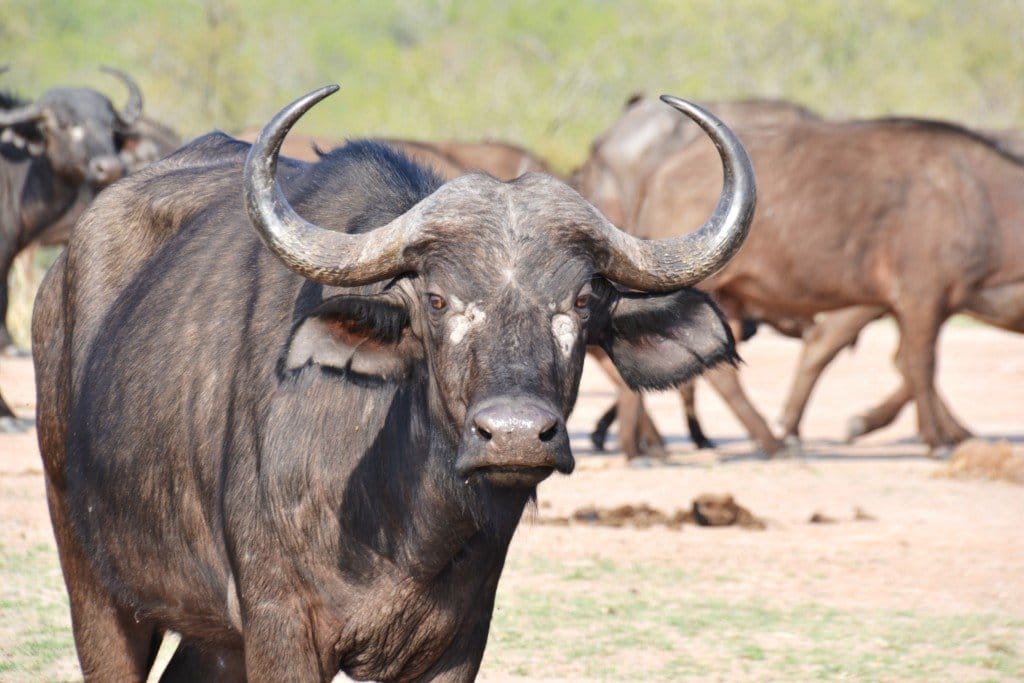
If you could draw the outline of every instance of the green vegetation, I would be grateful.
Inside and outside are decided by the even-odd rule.
[[[73,649],[68,602],[55,550],[51,545],[41,544],[20,552],[0,546],[0,680],[53,680],[66,678],[76,670],[77,664]]]
[[[641,565],[621,566],[605,561],[579,562],[570,567],[536,557],[510,564],[499,590],[496,612],[483,671],[535,678],[589,678],[619,680],[855,680],[859,681],[1016,680],[1024,674],[1024,622],[997,616],[970,614],[935,616],[906,611],[842,610],[816,605],[777,605],[765,602],[696,595],[688,590],[685,571]]]
[[[145,89],[148,113],[190,137],[217,128],[234,133],[260,126],[283,104],[323,83],[341,82],[342,92],[310,113],[299,126],[302,132],[342,138],[375,135],[431,139],[495,137],[528,146],[565,173],[584,160],[590,141],[616,117],[629,94],[666,92],[703,100],[751,97],[788,98],[832,116],[915,114],[959,120],[988,128],[1024,126],[1024,5],[1018,0],[819,0],[807,3],[646,0],[500,0],[485,3],[450,0],[382,0],[366,3],[307,0],[299,4],[257,0],[132,0],[5,0],[0,15],[0,64],[12,65],[0,83],[30,97],[56,85],[87,84],[123,101],[122,85],[97,70],[102,63],[121,67],[131,72]],[[29,268],[26,283],[16,283],[9,323],[18,343],[27,344],[28,317],[38,272]]]
[[[688,575],[682,569],[596,560],[563,564],[539,557],[511,561],[502,579],[483,672],[491,676],[633,680],[808,680],[905,681],[914,680],[1005,681],[1024,677],[1024,622],[999,615],[966,614],[937,616],[905,611],[847,611],[816,605],[777,605],[764,601],[732,600],[688,592]],[[19,552],[0,546],[0,680],[61,680],[77,676],[65,593],[55,551],[47,544]]]
[[[6,0],[0,23],[0,60],[14,67],[1,81],[29,95],[56,84],[87,83],[118,96],[122,87],[97,71],[98,64],[114,64],[135,73],[150,101],[149,111],[191,135],[217,127],[231,131],[262,124],[280,105],[322,83],[340,81],[345,90],[310,115],[306,131],[347,136],[380,134],[428,138],[496,136],[523,143],[550,158],[562,171],[581,161],[593,136],[613,119],[630,92],[669,92],[693,98],[786,97],[831,115],[876,115],[899,112],[959,119],[991,127],[1024,125],[1024,7],[1019,0],[821,0],[810,3],[780,3],[769,0],[617,1],[526,0],[473,3],[444,0],[383,0],[369,4],[315,0],[294,4],[257,0],[185,0],[181,2],[89,0]]]

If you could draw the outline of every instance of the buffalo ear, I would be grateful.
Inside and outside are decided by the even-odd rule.
[[[304,319],[295,330],[289,343],[284,363],[286,370],[295,370],[312,364],[338,372],[384,379],[397,379],[407,375],[412,365],[423,357],[421,344],[409,333],[409,315],[404,306],[386,295],[367,296],[343,295],[328,299]]]
[[[738,359],[732,334],[721,312],[706,294],[692,289],[683,289],[669,294],[646,294],[622,293],[615,305],[600,343],[613,361],[626,383],[633,389],[662,389],[672,387],[722,362],[736,363]]]

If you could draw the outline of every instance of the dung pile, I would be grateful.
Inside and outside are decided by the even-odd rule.
[[[672,515],[643,503],[635,505],[621,505],[610,509],[591,505],[577,509],[570,517],[540,517],[538,523],[556,525],[581,524],[619,528],[628,527],[641,529],[656,526],[664,526],[671,529],[679,529],[685,523],[714,527],[727,526],[737,526],[750,529],[765,529],[765,523],[736,502],[731,494],[703,494],[693,499],[690,510],[677,509]]]
[[[985,479],[1007,481],[1018,484],[1024,484],[1024,458],[1014,454],[1010,443],[1005,440],[995,443],[979,439],[970,439],[960,444],[954,451],[947,464],[934,476],[963,479]]]

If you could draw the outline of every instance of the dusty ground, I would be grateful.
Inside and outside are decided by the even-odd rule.
[[[670,463],[646,469],[629,468],[620,454],[594,455],[586,435],[611,398],[610,386],[593,366],[586,370],[578,407],[570,422],[579,469],[570,477],[556,477],[542,485],[532,519],[568,515],[582,506],[646,503],[670,513],[701,493],[728,492],[769,525],[763,532],[735,528],[627,529],[543,525],[527,519],[516,537],[502,583],[483,679],[682,678],[700,680],[906,679],[1013,680],[1024,673],[1024,487],[1000,482],[934,478],[941,466],[915,438],[913,409],[906,411],[895,425],[851,447],[838,442],[846,419],[896,385],[889,359],[895,345],[895,327],[883,322],[868,328],[855,351],[843,353],[824,377],[804,423],[805,458],[769,462],[751,457],[752,446],[736,421],[706,385],[698,390],[699,411],[709,435],[721,445],[719,452],[695,452],[685,435],[675,394],[650,395],[648,405],[671,445]],[[939,385],[956,413],[982,437],[1008,439],[1018,454],[1024,449],[1024,338],[976,326],[951,325],[943,332]],[[53,554],[34,433],[0,437],[0,547],[5,555]],[[771,418],[779,410],[799,345],[763,332],[744,348],[744,381],[754,401]],[[17,410],[29,416],[33,408],[30,362],[0,358],[0,387]],[[561,634],[559,601],[591,608],[608,620],[607,627],[575,626]],[[935,634],[934,647],[948,654],[943,636],[958,644],[978,636],[977,649],[946,661],[927,649],[931,632],[955,624],[968,630]],[[74,661],[64,640],[50,662],[25,679],[74,676]],[[21,618],[6,601],[0,611],[0,656],[13,647]],[[707,620],[698,634],[679,627],[689,616]],[[815,511],[836,519],[835,524],[808,524]],[[922,642],[901,645],[900,632],[918,633]],[[0,675],[22,680],[14,664],[0,668]],[[620,605],[613,600],[620,588],[633,597]],[[817,661],[819,650],[838,656],[838,661]],[[850,661],[836,654],[847,649],[862,652]],[[854,521],[857,507],[876,520]],[[829,643],[832,633],[852,641]],[[859,668],[863,659],[883,668]],[[592,649],[574,649],[590,638]],[[698,612],[720,604],[722,611]]]

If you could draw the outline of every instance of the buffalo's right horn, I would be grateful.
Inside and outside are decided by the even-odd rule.
[[[118,114],[119,125],[126,129],[130,129],[141,117],[143,109],[143,99],[141,90],[136,82],[125,72],[112,67],[104,66],[100,70],[122,81],[129,91],[129,98],[122,110]]]
[[[318,102],[337,91],[339,86],[329,85],[312,92],[286,106],[262,130],[252,145],[245,163],[244,176],[244,197],[249,218],[264,242],[289,268],[310,280],[333,286],[353,286],[376,282],[411,269],[403,255],[417,225],[416,206],[383,227],[361,234],[350,234],[321,228],[300,217],[288,202],[275,179],[278,154],[286,135],[299,118]]]
[[[717,272],[731,259],[743,244],[753,219],[756,197],[754,172],[746,151],[734,133],[719,119],[697,105],[672,96],[661,96],[662,100],[695,121],[709,136],[718,149],[723,167],[724,180],[721,195],[711,217],[697,231],[677,237],[659,240],[638,239],[621,231],[602,217],[593,238],[596,244],[607,256],[601,270],[602,274],[625,286],[644,291],[668,291],[695,284]]]

